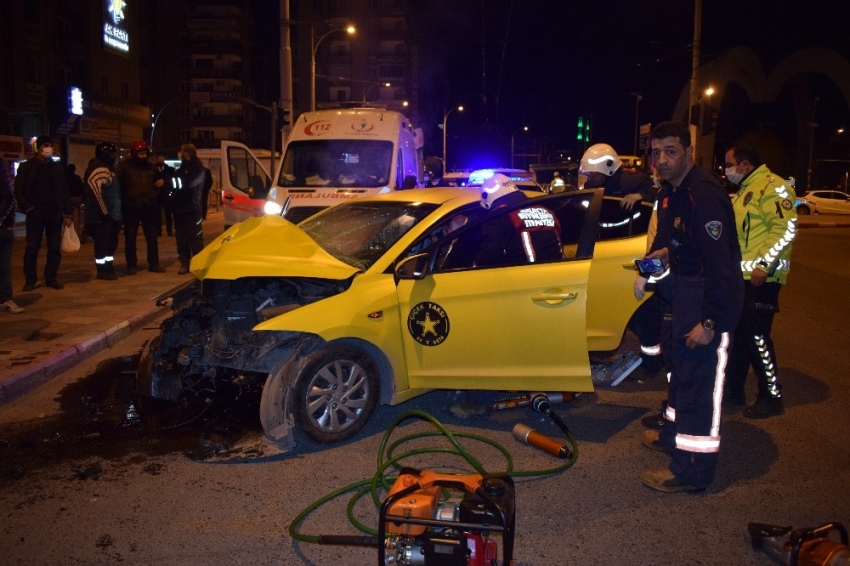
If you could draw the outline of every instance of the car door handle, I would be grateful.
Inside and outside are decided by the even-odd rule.
[[[571,292],[560,293],[556,292],[545,292],[532,295],[532,300],[536,302],[545,302],[552,305],[565,301],[575,300],[577,297],[577,293]]]
[[[226,200],[230,201],[234,200],[234,196],[230,195],[232,194],[228,194],[223,197]]]
[[[629,263],[623,263],[622,266],[624,269],[635,270],[636,270],[636,264],[633,262]]]

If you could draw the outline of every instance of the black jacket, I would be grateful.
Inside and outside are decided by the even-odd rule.
[[[744,291],[740,248],[738,242],[734,212],[728,195],[718,181],[708,172],[694,165],[687,174],[678,188],[666,186],[664,190],[670,190],[660,203],[658,232],[652,246],[651,251],[667,247],[674,276],[703,281],[702,318],[715,320],[719,332],[733,331],[740,315]]]
[[[9,228],[14,226],[16,206],[16,203],[11,175],[8,164],[4,159],[0,158],[0,228]]]
[[[175,214],[186,213],[202,214],[202,201],[205,178],[205,169],[199,158],[195,156],[183,162],[176,172],[169,197],[172,210]]]
[[[650,176],[642,172],[624,171],[621,166],[606,182],[604,188],[604,194],[607,196],[623,197],[629,194],[639,193],[644,201],[651,203],[655,201],[657,193]]]
[[[59,163],[51,160],[42,161],[36,156],[24,162],[19,168],[15,185],[16,197],[19,209],[25,213],[35,208],[70,216],[72,212],[72,208],[65,170]]]

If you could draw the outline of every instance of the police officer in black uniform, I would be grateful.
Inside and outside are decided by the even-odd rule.
[[[674,285],[672,297],[673,313],[672,375],[668,393],[667,422],[661,431],[650,430],[644,431],[644,445],[671,452],[672,460],[667,468],[644,471],[641,478],[646,486],[662,492],[702,492],[713,482],[720,445],[720,417],[725,367],[734,330],[741,314],[744,290],[742,280],[740,248],[738,244],[733,211],[726,191],[710,173],[693,165],[693,150],[687,124],[663,122],[655,127],[651,135],[652,158],[661,179],[672,187],[669,199],[661,204],[667,209],[648,257],[661,259],[671,265]]]

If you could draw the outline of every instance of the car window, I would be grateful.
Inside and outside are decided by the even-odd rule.
[[[506,233],[506,239],[510,233],[510,222],[507,217],[512,211],[533,208],[544,208],[553,214],[560,226],[561,249],[555,252],[548,246],[539,250],[536,263],[575,259],[588,209],[589,196],[576,195],[571,198],[547,199],[545,203],[534,198],[517,205],[489,211],[477,222],[471,222],[454,233],[454,237],[447,236],[436,245],[434,252],[435,256],[434,271],[443,271],[492,268],[529,264],[528,258],[512,255],[506,252],[503,259],[484,266],[480,265],[480,254],[485,238],[490,237],[495,233]]]
[[[398,239],[419,222],[437,209],[437,205],[418,202],[393,202],[364,203],[352,202],[330,208],[323,213],[310,218],[299,225],[313,240],[327,252],[341,261],[361,269],[367,269],[391,247]]]
[[[652,206],[644,203],[639,203],[630,210],[624,210],[620,205],[622,199],[614,197],[604,197],[599,219],[598,242],[631,237],[647,233],[652,211]]]

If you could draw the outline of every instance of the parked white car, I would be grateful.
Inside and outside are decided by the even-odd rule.
[[[818,213],[843,214],[850,214],[850,196],[846,193],[834,190],[817,190],[807,192],[804,196],[797,199],[796,206],[798,214],[803,215]]]

